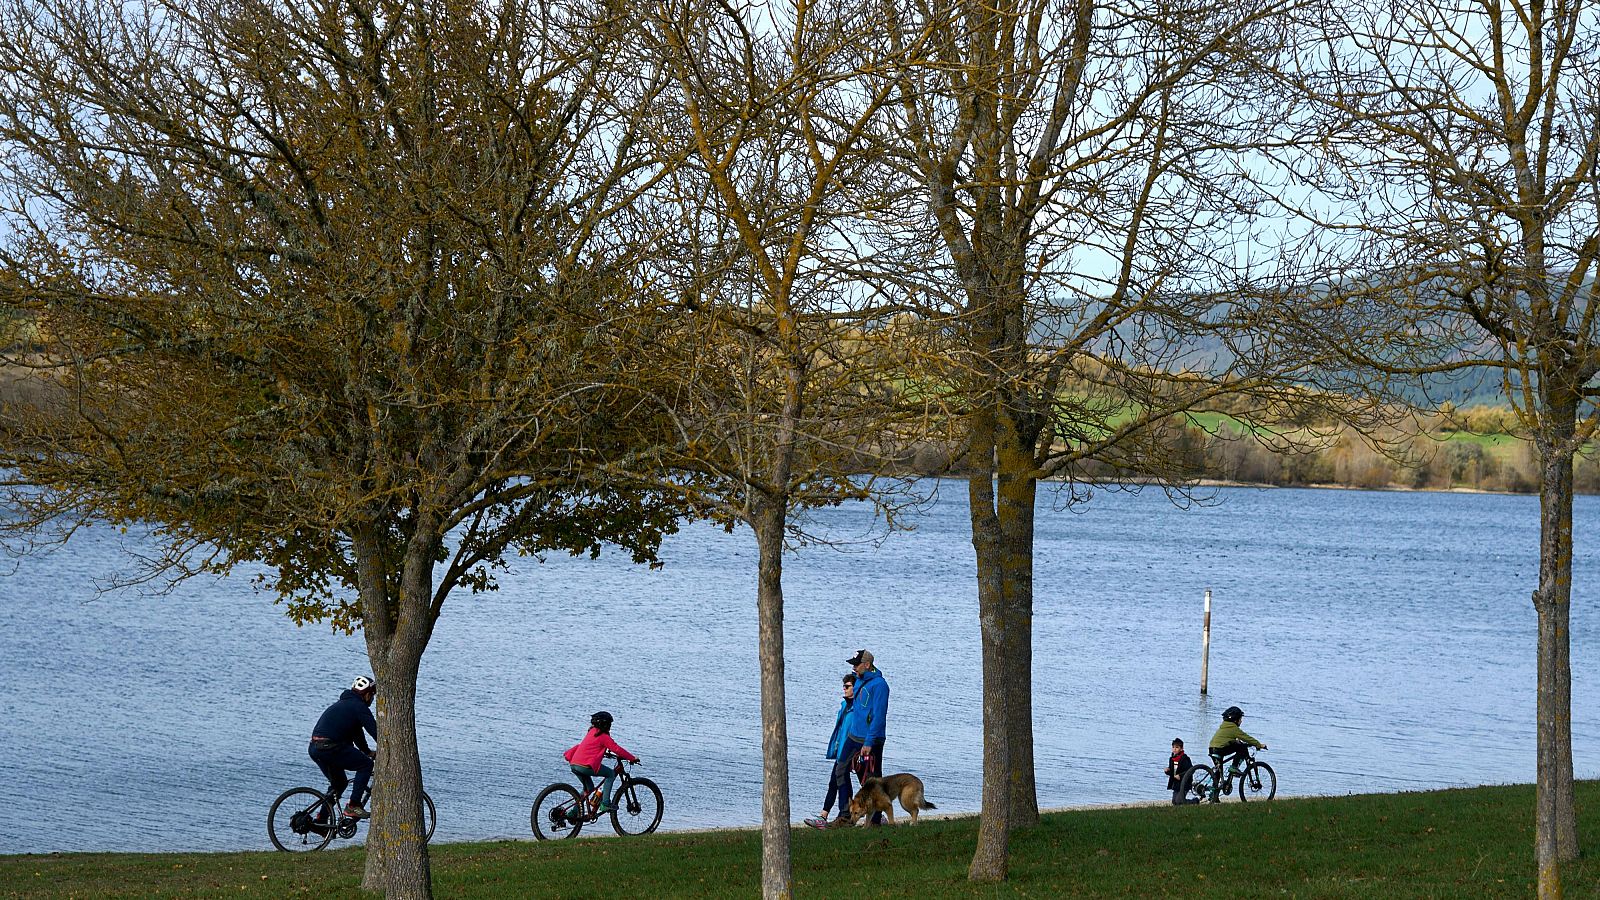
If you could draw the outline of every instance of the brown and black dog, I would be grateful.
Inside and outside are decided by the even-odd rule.
[[[871,816],[879,812],[884,813],[889,824],[894,824],[892,801],[898,799],[902,808],[909,814],[911,824],[916,825],[920,810],[937,808],[925,799],[923,782],[916,776],[908,772],[885,777],[869,777],[862,782],[860,789],[852,798],[846,816],[841,816],[835,822],[847,822],[852,824],[865,817],[870,821]]]

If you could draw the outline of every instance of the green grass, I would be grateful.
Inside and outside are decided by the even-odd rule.
[[[798,897],[1063,897],[1389,898],[1528,897],[1534,889],[1531,785],[1419,793],[1273,801],[1269,804],[1091,810],[1052,814],[1037,828],[1014,835],[1011,878],[1004,885],[976,887],[964,879],[976,832],[976,820],[926,821],[918,827],[793,832],[793,884]],[[548,843],[516,842],[439,845],[432,852],[435,892],[440,898],[739,897],[758,894],[759,835],[753,830]],[[0,894],[35,897],[291,897],[349,895],[360,884],[362,851],[345,850],[294,856],[267,852],[220,854],[56,854],[0,857]],[[1580,834],[1590,854],[1567,868],[1566,897],[1600,898],[1600,782],[1579,784]]]
[[[1503,433],[1480,433],[1464,431],[1443,432],[1441,436],[1444,440],[1478,444],[1487,448],[1496,448],[1509,445],[1517,445],[1525,441],[1512,435]]]

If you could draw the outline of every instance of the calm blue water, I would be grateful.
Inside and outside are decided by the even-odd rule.
[[[1341,491],[1217,489],[1215,506],[1177,510],[1158,492],[1101,494],[1073,513],[1042,497],[1037,547],[1036,734],[1041,804],[1055,806],[1164,798],[1161,768],[1174,735],[1203,746],[1225,705],[1245,706],[1247,730],[1269,743],[1282,794],[1347,793],[1532,780],[1537,502],[1534,497]],[[292,625],[244,576],[187,584],[172,596],[95,595],[95,580],[128,569],[122,537],[96,528],[52,556],[23,560],[0,573],[0,852],[266,848],[264,812],[281,789],[317,779],[304,747],[311,723],[355,674],[368,671],[360,639]],[[615,712],[617,740],[643,758],[668,797],[664,829],[757,824],[761,813],[753,538],[692,526],[666,544],[662,571],[634,567],[624,558],[521,560],[496,595],[452,599],[425,658],[418,717],[428,788],[438,804],[440,840],[530,836],[527,807],[540,787],[566,773],[560,754],[579,737],[593,709]],[[875,546],[802,548],[786,566],[789,721],[795,818],[819,808],[828,765],[822,759],[848,654],[861,645],[873,649],[893,689],[886,757],[890,769],[917,771],[942,812],[979,807],[980,703],[975,593],[964,486],[952,481],[906,532]],[[1600,777],[1600,630],[1591,599],[1600,574],[1592,537],[1600,523],[1600,497],[1576,502],[1573,731],[1579,777]],[[1210,699],[1197,695],[1202,595],[1215,592]],[[814,525],[842,538],[871,532],[871,513],[857,507],[818,512]]]

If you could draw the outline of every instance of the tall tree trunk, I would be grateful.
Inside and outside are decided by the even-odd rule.
[[[1010,778],[1012,763],[1009,727],[1011,695],[1005,679],[1005,656],[1008,651],[1007,613],[1003,588],[1004,574],[1003,542],[996,512],[994,470],[994,421],[992,413],[981,410],[973,414],[969,462],[974,470],[968,480],[972,540],[976,558],[982,675],[982,710],[983,732],[981,811],[977,847],[968,870],[971,882],[1000,882],[1008,876],[1011,821]]]
[[[351,535],[357,561],[364,634],[374,678],[378,681],[379,759],[374,772],[372,818],[369,824],[366,864],[361,888],[408,900],[431,899],[431,873],[422,814],[422,779],[415,724],[415,699],[420,660],[431,633],[433,540],[426,536],[411,540],[399,578],[393,578],[374,531],[359,531]]]
[[[1538,617],[1536,857],[1538,872],[1538,896],[1543,900],[1559,900],[1563,895],[1561,863],[1578,857],[1579,848],[1576,830],[1571,733],[1570,603],[1571,599],[1573,455],[1572,438],[1575,423],[1576,397],[1560,396],[1546,399],[1546,409],[1554,433],[1538,441],[1541,471],[1540,554],[1539,584],[1533,598]]]
[[[763,750],[762,896],[768,900],[786,900],[792,896],[788,744],[787,740],[783,620],[782,560],[787,503],[770,503],[757,510],[753,523],[759,549],[758,600],[760,679]]]
[[[380,831],[383,876],[382,889],[389,900],[431,900],[431,866],[427,848],[422,796],[422,774],[416,734],[415,706],[417,677],[422,650],[412,639],[402,643],[398,636],[385,665],[374,667],[380,687],[378,701],[382,717],[380,735],[381,777],[373,790],[372,826],[368,833]]]
[[[997,454],[998,477],[998,553],[1003,567],[1000,573],[1005,620],[1001,676],[1005,696],[1005,730],[1010,752],[1007,782],[1008,821],[1012,828],[1029,828],[1039,823],[1035,772],[1032,694],[1033,580],[1036,484],[1032,446],[1018,446],[1014,430],[1003,427]]]

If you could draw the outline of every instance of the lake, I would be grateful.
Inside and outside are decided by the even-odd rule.
[[[1036,566],[1035,703],[1039,800],[1044,807],[1165,799],[1163,768],[1173,736],[1201,751],[1227,705],[1244,706],[1246,730],[1268,743],[1281,795],[1392,791],[1534,780],[1536,497],[1219,487],[1204,504],[1180,510],[1159,492],[1098,491],[1090,503],[1069,511],[1041,492]],[[95,591],[98,581],[128,569],[139,539],[96,527],[51,555],[4,562],[0,578],[0,852],[267,849],[264,814],[279,791],[320,777],[304,751],[312,722],[356,674],[369,672],[361,639],[291,624],[247,576],[190,581],[169,595]],[[594,709],[615,713],[614,738],[641,757],[667,797],[663,830],[759,824],[761,805],[754,539],[696,524],[667,540],[660,571],[631,565],[624,555],[517,561],[496,594],[452,598],[425,656],[417,711],[426,785],[438,805],[438,840],[529,838],[528,807],[541,786],[567,776],[561,753],[581,736]],[[849,654],[869,647],[892,688],[886,769],[919,773],[941,813],[979,809],[980,677],[974,572],[963,483],[943,482],[908,531],[882,541],[799,548],[786,562],[786,644],[794,818],[819,809],[829,764],[822,759]],[[1590,598],[1600,576],[1594,545],[1600,498],[1580,497],[1575,506],[1573,735],[1578,777],[1600,777],[1600,630]],[[847,506],[813,513],[812,527],[842,541],[872,534],[871,510]],[[1214,591],[1209,697],[1198,694],[1203,591]]]

